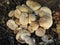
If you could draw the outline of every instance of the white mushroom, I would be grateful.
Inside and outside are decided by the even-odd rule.
[[[53,24],[52,13],[50,9],[46,7],[43,7],[39,10],[43,10],[41,11],[45,12],[43,16],[40,18],[39,22],[40,26],[44,28],[45,29],[49,29],[52,25]]]
[[[7,25],[11,30],[15,30],[18,26],[19,25],[16,25],[14,20],[11,19],[7,21]]]
[[[40,28],[36,30],[35,33],[37,36],[41,37],[45,35],[45,29],[41,28]]]
[[[21,14],[21,11],[18,9],[15,10],[15,15],[14,16],[19,19]]]
[[[11,10],[8,14],[9,17],[13,17],[14,15],[14,10]]]
[[[27,25],[29,20],[28,18],[28,14],[26,13],[22,13],[20,17],[20,21],[22,25]]]
[[[34,1],[29,1],[31,0],[27,1],[26,0],[26,5],[32,9],[33,11],[37,10],[42,6],[40,4]]]

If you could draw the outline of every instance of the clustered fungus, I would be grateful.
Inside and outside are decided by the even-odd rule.
[[[35,45],[35,43],[30,36],[31,36],[31,33],[35,32],[36,35],[40,37],[43,37],[45,35],[46,29],[49,29],[52,26],[53,20],[52,20],[52,13],[51,10],[48,7],[41,7],[41,5],[38,3],[34,1],[28,0],[26,1],[26,5],[24,4],[16,6],[16,10],[11,10],[8,15],[11,19],[7,21],[7,25],[10,29],[13,30],[14,33],[16,34],[16,40],[21,43],[26,43],[30,45]],[[37,16],[39,16],[37,17]],[[13,17],[15,17],[13,18]],[[33,13],[34,12],[34,13]],[[39,18],[38,17],[39,17]],[[38,19],[37,19],[38,18]]]

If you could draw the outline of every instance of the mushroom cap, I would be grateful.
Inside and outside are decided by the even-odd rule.
[[[40,10],[43,11],[50,16],[52,15],[52,11],[47,7],[41,7]]]
[[[44,29],[48,29],[52,26],[53,20],[52,22],[52,17],[50,17],[46,16],[45,18],[45,15],[42,19],[41,17],[39,21],[40,26],[44,28]]]
[[[21,32],[18,32],[16,35],[16,40],[21,43],[25,43],[25,41],[21,39]]]
[[[32,29],[33,30],[37,30],[39,26],[37,22],[32,22],[30,25]]]
[[[45,29],[49,29],[52,25],[53,24],[52,13],[50,9],[46,7],[43,7],[39,10],[43,10],[41,11],[45,13],[44,14],[40,19],[39,22],[40,26],[44,28]]]
[[[8,14],[9,17],[13,17],[15,12],[13,11],[15,10],[11,10]]]
[[[29,21],[28,16],[28,14],[26,13],[22,13],[20,17],[20,21],[22,25],[27,25]]]
[[[40,4],[34,1],[28,0],[27,2],[26,0],[26,5],[32,9],[34,11],[40,8],[42,6]]]
[[[29,20],[31,21],[35,21],[36,20],[36,16],[32,14],[29,14]]]
[[[29,12],[29,8],[26,6],[25,5],[21,6],[20,5],[15,7],[20,10],[22,12]]]
[[[14,16],[19,19],[21,14],[21,11],[18,9],[15,10],[15,15]]]
[[[19,19],[15,19],[15,23],[20,26],[21,24]]]
[[[11,30],[15,30],[18,26],[19,25],[16,25],[14,20],[11,19],[7,21],[7,25]]]
[[[40,28],[36,30],[35,33],[36,35],[40,37],[45,35],[45,30],[46,29]]]
[[[34,30],[33,31],[31,26],[29,26],[28,29],[29,32],[32,33],[36,30]]]

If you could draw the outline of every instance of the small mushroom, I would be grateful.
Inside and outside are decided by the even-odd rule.
[[[31,34],[32,33],[36,30],[34,30],[33,31],[31,26],[28,26],[28,30]]]
[[[43,10],[41,11],[45,13],[41,15],[43,15],[39,20],[39,22],[40,26],[44,28],[45,29],[49,29],[52,25],[53,24],[52,13],[50,9],[46,7],[43,7],[39,10]]]
[[[22,13],[20,17],[20,21],[22,25],[27,25],[29,21],[28,16],[28,14],[26,13]]]
[[[11,30],[15,30],[18,26],[19,25],[15,24],[15,21],[11,19],[7,21],[7,25]]]
[[[28,6],[27,8],[25,5],[21,6],[20,5],[15,7],[20,10],[22,12],[29,12]]]
[[[11,10],[8,14],[9,17],[13,17],[14,15],[14,10]]]
[[[35,15],[31,14],[29,14],[29,23],[31,23],[31,22],[36,20],[36,19]]]
[[[20,26],[21,24],[19,19],[15,19],[15,23]]]
[[[37,36],[41,37],[45,35],[45,29],[41,28],[40,28],[36,30],[35,33]]]
[[[28,0],[27,2],[26,0],[26,5],[32,9],[33,11],[37,10],[42,6],[40,4],[34,1]]]
[[[37,22],[32,22],[30,25],[32,29],[33,30],[37,30],[39,26]]]
[[[18,9],[15,10],[15,15],[14,16],[19,19],[21,14],[21,11]]]

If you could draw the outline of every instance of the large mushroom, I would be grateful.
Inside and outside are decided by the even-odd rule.
[[[52,13],[50,9],[46,7],[43,7],[39,10],[42,11],[44,14],[41,15],[41,13],[38,14],[42,16],[40,16],[41,18],[39,20],[39,22],[40,26],[44,28],[45,29],[49,29],[52,25],[53,24]]]
[[[28,0],[27,2],[26,0],[26,5],[32,9],[33,11],[37,10],[42,6],[40,4],[34,1]]]

